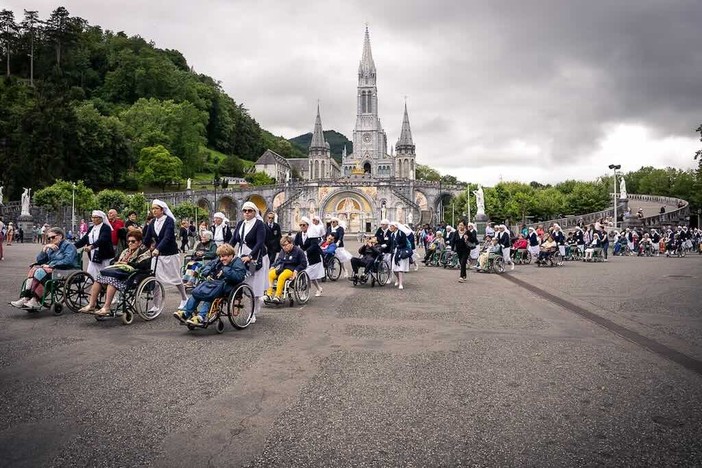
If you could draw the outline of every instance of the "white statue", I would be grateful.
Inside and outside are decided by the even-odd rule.
[[[4,186],[0,186],[0,206],[4,205],[3,204],[3,192]]]
[[[481,185],[479,185],[477,190],[473,191],[474,196],[475,194],[476,200],[477,210],[477,214],[485,214],[484,193]]]
[[[21,196],[21,215],[31,216],[30,215],[29,208],[30,204],[31,196],[30,194],[31,190],[30,188],[24,188],[24,191]]]
[[[381,219],[386,219],[387,217],[387,211],[385,202],[382,202],[381,207]]]
[[[412,223],[413,225],[413,211],[414,210],[410,209],[407,215],[407,223],[411,225]]]
[[[622,177],[620,180],[620,199],[626,199],[628,198],[626,188],[626,183],[624,178]]]
[[[191,190],[191,182],[192,182],[191,178],[188,178],[187,181],[186,189],[189,190]]]

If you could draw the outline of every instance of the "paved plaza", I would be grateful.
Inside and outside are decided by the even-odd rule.
[[[265,308],[257,323],[240,332],[228,327],[221,336],[213,328],[189,332],[167,313],[150,323],[137,318],[127,327],[117,320],[97,322],[93,317],[69,312],[57,317],[46,311],[32,314],[8,306],[39,247],[35,243],[7,247],[0,268],[0,466],[185,466],[595,466],[702,466],[702,255],[683,258],[615,258],[606,263],[567,263],[561,268],[518,267],[502,276],[470,272],[467,283],[459,284],[458,271],[424,267],[408,274],[403,292],[391,287],[352,286],[347,280],[324,284],[324,295],[303,307]],[[176,293],[170,292],[169,305],[177,305]]]

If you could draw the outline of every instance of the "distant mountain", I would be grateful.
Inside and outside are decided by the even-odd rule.
[[[329,144],[332,157],[338,162],[341,162],[342,150],[345,144],[347,154],[353,153],[353,143],[344,135],[333,130],[323,131],[325,139]],[[313,134],[311,132],[289,139],[288,141],[307,155]]]

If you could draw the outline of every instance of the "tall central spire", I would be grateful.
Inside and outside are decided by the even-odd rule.
[[[369,34],[368,26],[366,26],[365,33],[364,47],[363,48],[362,57],[359,66],[359,75],[367,75],[371,74],[375,76],[376,70],[371,50]]]
[[[310,149],[315,149],[319,148],[324,149],[326,148],[326,143],[324,138],[319,106],[318,103],[317,112],[312,140],[310,145]]]

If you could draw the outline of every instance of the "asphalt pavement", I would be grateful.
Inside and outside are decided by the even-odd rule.
[[[324,293],[304,306],[265,308],[258,321],[242,332],[228,326],[221,336],[213,329],[189,331],[169,316],[179,299],[169,290],[167,313],[150,323],[136,317],[132,325],[69,312],[57,317],[48,312],[30,313],[8,306],[39,246],[16,244],[7,248],[0,268],[0,466],[25,467],[48,466],[276,466],[702,466],[702,375],[573,311],[578,307],[699,362],[702,358],[702,258],[615,258],[599,264],[570,263],[556,269],[521,265],[503,275],[470,273],[467,283],[459,284],[457,270],[424,267],[407,275],[405,288],[354,286],[346,280],[324,284]],[[535,287],[529,290],[503,277],[508,275]],[[538,290],[565,300],[563,304],[546,299]]]

